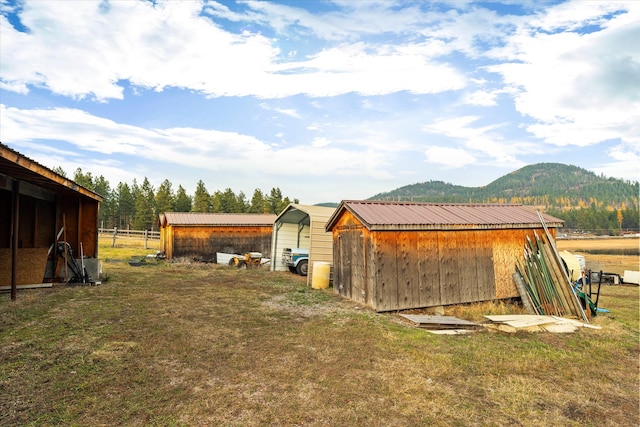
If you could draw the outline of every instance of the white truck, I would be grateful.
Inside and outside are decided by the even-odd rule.
[[[309,250],[302,248],[284,248],[282,255],[282,264],[287,266],[292,273],[296,273],[303,276],[307,276],[308,270]]]

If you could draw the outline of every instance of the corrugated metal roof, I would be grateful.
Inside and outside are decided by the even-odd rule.
[[[178,226],[183,225],[204,226],[272,226],[276,217],[274,214],[227,213],[205,213],[183,212],[166,212],[160,216],[160,225],[167,225]]]
[[[360,220],[364,226],[371,230],[422,230],[512,228],[540,228],[541,224],[536,210],[532,207],[520,205],[490,204],[452,204],[400,202],[362,201],[343,201],[327,223],[327,230],[331,229],[343,210],[347,210]],[[550,227],[562,227],[563,220],[543,214],[546,225]]]

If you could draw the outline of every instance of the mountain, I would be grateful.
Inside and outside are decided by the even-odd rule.
[[[432,181],[408,185],[385,193],[379,193],[368,200],[404,200],[434,202],[465,203],[473,202],[480,203],[509,203],[542,206],[547,209],[563,211],[578,208],[590,207],[614,209],[638,209],[639,183],[598,176],[592,172],[575,166],[556,163],[541,163],[527,166],[504,176],[483,187],[465,187],[437,181]]]

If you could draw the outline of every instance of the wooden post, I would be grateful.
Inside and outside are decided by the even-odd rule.
[[[115,226],[114,225],[113,236],[113,240],[112,247],[115,248],[116,246],[117,227]]]
[[[65,273],[65,284],[69,285],[68,284],[68,248],[67,244],[68,245],[66,233],[66,214],[63,213],[63,229],[64,251]]]
[[[144,247],[146,251],[148,248],[148,231],[146,228],[144,231]]]
[[[19,234],[19,215],[20,211],[19,206],[19,194],[20,182],[16,180],[13,186],[13,207],[12,230],[13,234],[12,239],[12,244],[11,275],[11,300],[15,302],[17,295],[17,268],[18,256]]]

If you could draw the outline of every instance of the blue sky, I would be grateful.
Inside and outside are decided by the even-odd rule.
[[[408,184],[436,180],[467,186],[481,186],[531,163],[556,162],[575,165],[609,177],[640,181],[640,2],[590,1],[569,2],[377,1],[356,0],[310,1],[16,1],[0,0],[0,142],[48,167],[62,167],[70,177],[78,167],[97,176],[103,175],[113,186],[146,178],[157,188],[165,178],[193,193],[200,179],[211,193],[229,188],[250,198],[256,187],[266,192],[274,187],[306,204],[364,198]]]

